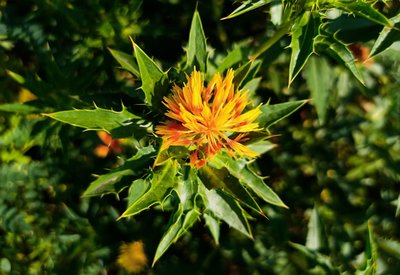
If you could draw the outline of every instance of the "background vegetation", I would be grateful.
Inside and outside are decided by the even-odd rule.
[[[126,202],[113,195],[89,198],[80,197],[95,177],[120,164],[120,159],[132,157],[134,144],[124,140],[103,158],[97,148],[104,143],[97,134],[52,121],[39,114],[75,108],[85,108],[95,103],[98,107],[120,109],[121,103],[132,107],[141,100],[137,87],[137,79],[119,67],[108,48],[116,49],[128,53],[132,52],[129,36],[143,49],[166,69],[181,61],[196,4],[203,23],[210,54],[210,68],[224,60],[231,66],[246,62],[250,54],[274,37],[281,23],[277,17],[280,1],[260,1],[268,4],[233,18],[220,21],[241,5],[228,0],[208,1],[101,1],[0,0],[0,274],[125,274],[130,269],[117,257],[121,251],[135,255],[145,253],[151,260],[170,216],[158,208],[129,219],[116,220],[126,208]],[[277,135],[273,140],[278,146],[256,161],[260,174],[269,177],[267,183],[291,209],[282,209],[259,202],[269,219],[257,218],[250,221],[253,228],[254,241],[222,223],[220,243],[216,244],[201,222],[174,244],[153,268],[142,256],[130,270],[150,274],[296,274],[348,274],[361,273],[395,274],[400,268],[400,232],[399,227],[400,203],[400,43],[376,43],[383,26],[377,22],[346,14],[326,21],[323,30],[335,32],[335,39],[353,51],[356,69],[350,69],[343,60],[325,50],[323,41],[311,50],[316,52],[305,62],[290,68],[294,46],[289,35],[280,37],[273,47],[259,54],[260,61],[257,95],[260,101],[278,103],[313,98],[311,102],[269,129]],[[388,18],[395,18],[400,6],[399,1],[382,1],[373,6]],[[144,245],[144,253],[136,242],[130,249],[120,250],[121,244],[140,240]],[[369,53],[377,44],[386,49],[367,61]],[[395,32],[386,42],[399,41],[399,34]],[[319,11],[328,16],[331,9]],[[227,52],[231,53],[232,60],[225,59]],[[310,1],[316,4],[328,1]]]

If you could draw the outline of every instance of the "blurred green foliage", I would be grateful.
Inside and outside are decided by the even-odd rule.
[[[49,121],[31,110],[45,112],[96,106],[120,110],[122,102],[129,106],[142,101],[140,94],[132,90],[136,79],[119,68],[107,47],[131,53],[130,36],[162,64],[174,64],[181,59],[196,1],[165,0],[153,1],[91,1],[1,0],[0,6],[0,186],[0,274],[126,274],[116,262],[119,247],[124,241],[143,240],[148,255],[153,255],[169,217],[160,210],[149,216],[141,215],[134,218],[116,221],[125,208],[126,202],[112,196],[83,199],[82,195],[96,174],[100,175],[120,164],[120,159],[112,154],[100,159],[93,152],[102,141],[95,134]],[[400,268],[399,198],[400,190],[400,49],[398,41],[368,62],[355,62],[365,81],[365,87],[337,60],[328,55],[312,56],[288,88],[290,52],[284,49],[290,45],[290,37],[283,37],[277,44],[262,54],[256,95],[264,102],[276,103],[313,98],[309,105],[270,128],[278,146],[256,161],[254,166],[291,209],[285,210],[261,204],[270,220],[252,220],[254,242],[222,224],[220,243],[216,246],[211,235],[200,224],[173,246],[154,268],[148,267],[143,273],[164,274],[210,273],[239,274],[374,274],[395,274]],[[234,53],[221,64],[228,67],[246,60],[251,49],[258,48],[276,33],[279,20],[276,16],[280,1],[265,1],[261,7],[229,20],[219,21],[240,5],[220,0],[197,3],[211,50],[210,71],[228,53]],[[356,45],[353,54],[373,48],[382,26],[357,18],[357,24],[348,24],[349,16],[341,16],[329,25],[346,44]],[[395,17],[399,7],[398,1],[384,1],[375,7],[389,18]],[[10,105],[26,101],[30,99],[19,112],[10,112]],[[129,143],[121,157],[130,157],[136,152]],[[319,79],[323,84],[317,87],[312,79]]]

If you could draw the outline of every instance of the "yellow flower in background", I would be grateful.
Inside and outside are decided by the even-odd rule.
[[[120,250],[119,255],[117,261],[118,265],[125,269],[126,271],[134,273],[138,273],[143,271],[147,265],[148,260],[144,250],[144,245],[142,241],[136,241],[126,244],[125,243],[120,246]]]
[[[249,132],[260,131],[258,123],[254,122],[261,113],[260,107],[244,112],[245,107],[249,105],[248,95],[248,91],[236,90],[233,83],[234,71],[229,69],[224,79],[218,72],[206,86],[204,86],[204,78],[202,74],[194,69],[190,76],[187,76],[187,81],[182,88],[176,85],[172,88],[172,97],[164,97],[164,104],[168,109],[165,115],[172,119],[167,121],[162,125],[156,127],[156,133],[162,136],[163,142],[161,152],[171,146],[185,146],[191,151],[190,160],[191,165],[200,168],[216,155],[220,150],[225,149],[227,153],[233,157],[237,155],[241,156],[256,157],[257,153],[251,150],[240,142],[246,141],[246,137]]]

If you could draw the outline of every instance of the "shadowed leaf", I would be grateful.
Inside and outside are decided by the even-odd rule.
[[[130,55],[117,50],[109,49],[109,50],[112,55],[121,66],[124,69],[130,72],[137,77],[140,77],[140,74],[138,66],[133,55]]]

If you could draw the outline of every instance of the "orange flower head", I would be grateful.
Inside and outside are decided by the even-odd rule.
[[[156,126],[156,133],[162,136],[163,142],[161,152],[171,146],[183,146],[187,148],[191,151],[190,160],[191,165],[198,168],[202,167],[220,151],[224,149],[231,157],[241,156],[256,157],[257,153],[251,150],[240,142],[246,141],[246,137],[249,132],[260,131],[258,123],[254,122],[261,112],[260,107],[244,112],[244,110],[249,104],[248,95],[248,91],[236,90],[233,83],[234,71],[229,69],[224,79],[218,72],[205,87],[204,82],[203,75],[194,68],[194,71],[187,77],[187,81],[182,88],[176,85],[172,88],[172,95],[169,97],[164,97],[164,104],[168,109],[165,115],[172,119],[166,121],[163,125]]]

